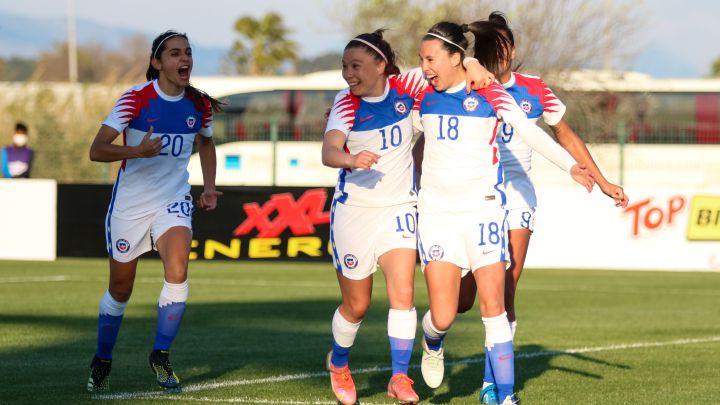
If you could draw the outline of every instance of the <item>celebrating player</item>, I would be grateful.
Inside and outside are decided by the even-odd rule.
[[[110,266],[109,286],[100,303],[97,346],[87,386],[88,391],[103,391],[109,389],[112,354],[126,306],[132,291],[139,256],[152,249],[157,250],[164,266],[164,284],[159,297],[156,335],[153,349],[149,356],[150,366],[156,376],[157,384],[166,389],[179,390],[180,383],[169,362],[169,349],[179,329],[188,295],[187,270],[192,231],[191,220],[193,210],[187,168],[193,145],[196,141],[203,174],[204,189],[197,202],[198,207],[208,210],[214,209],[222,193],[215,190],[216,155],[212,135],[213,111],[220,111],[220,102],[190,85],[190,76],[193,66],[192,52],[186,34],[168,30],[154,39],[146,75],[148,82],[131,88],[124,93],[101,126],[90,148],[90,160],[106,162],[122,161],[114,187],[106,218],[105,230]],[[123,145],[115,145],[112,140],[123,133]]]
[[[350,87],[338,93],[331,111],[322,147],[322,162],[327,166],[341,169],[331,209],[331,235],[333,259],[342,296],[342,302],[335,312],[332,321],[333,345],[327,361],[333,391],[341,404],[354,404],[358,398],[348,365],[348,357],[356,335],[370,303],[374,272],[378,264],[385,276],[389,301],[388,326],[393,374],[388,385],[388,395],[406,404],[419,401],[407,372],[418,319],[412,302],[416,256],[416,199],[411,151],[412,129],[411,112],[415,98],[427,85],[419,69],[400,74],[395,62],[395,54],[379,30],[354,37],[345,47],[342,62],[342,74]],[[484,86],[493,79],[474,61],[477,83]]]
[[[515,403],[514,386],[514,363],[512,337],[503,302],[506,263],[508,259],[506,248],[507,233],[503,186],[503,173],[494,132],[500,119],[512,124],[530,146],[570,173],[575,180],[591,191],[593,181],[586,169],[529,120],[503,88],[496,83],[468,95],[465,91],[465,73],[461,64],[468,42],[463,33],[469,30],[475,37],[474,55],[482,55],[485,68],[495,71],[507,47],[503,36],[495,31],[487,32],[474,31],[473,26],[442,22],[432,27],[422,40],[420,54],[422,69],[431,86],[420,95],[416,106],[425,135],[421,185],[418,201],[418,243],[429,295],[430,309],[421,320],[424,333],[421,370],[425,381],[432,388],[439,386],[444,374],[442,342],[456,315],[462,271],[471,271],[476,282],[486,334],[485,346],[490,356],[500,396],[505,404]]]
[[[544,83],[541,78],[512,72],[511,66],[515,56],[514,37],[503,14],[499,12],[492,12],[487,20],[475,24],[476,29],[489,30],[496,30],[505,37],[509,48],[499,66],[498,78],[506,90],[515,100],[531,121],[536,122],[541,116],[552,129],[560,144],[579,162],[586,166],[602,191],[615,200],[616,206],[627,207],[628,199],[622,188],[607,181],[594,161],[582,139],[575,133],[563,118],[565,106]],[[497,130],[498,145],[500,150],[500,161],[504,171],[504,180],[507,202],[508,218],[509,250],[511,262],[505,285],[505,305],[513,337],[517,326],[515,307],[515,294],[519,278],[522,272],[533,228],[536,203],[535,189],[529,176],[531,165],[532,150],[524,140],[515,136],[515,130],[511,124],[506,121],[501,123]],[[497,391],[492,366],[486,352],[485,375],[481,397],[483,403],[497,403]],[[476,293],[476,283],[470,276],[463,277],[458,312],[465,312],[472,307]],[[479,54],[480,63],[487,63],[483,54]]]

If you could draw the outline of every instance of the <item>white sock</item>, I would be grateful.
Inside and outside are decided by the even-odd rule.
[[[120,302],[115,300],[111,295],[107,289],[105,293],[101,300],[99,310],[99,314],[104,315],[116,316],[120,316],[124,314],[124,311],[127,305],[128,301],[124,302]]]
[[[429,337],[438,339],[442,337],[447,334],[448,330],[441,330],[435,326],[432,322],[431,316],[431,312],[429,309],[424,316],[422,320],[423,331],[425,335]]]
[[[507,319],[507,314],[504,312],[496,317],[482,317],[482,320],[485,327],[485,332],[486,338],[485,343],[486,347],[491,348],[493,347],[495,343],[502,343],[512,341],[512,333],[510,328],[510,324]]]
[[[390,309],[388,315],[388,336],[391,337],[403,339],[413,339],[415,338],[417,323],[417,316],[415,306],[407,310]]]
[[[189,292],[189,288],[187,279],[183,283],[175,284],[165,281],[158,300],[158,305],[161,307],[165,306],[173,302],[177,303],[186,302],[188,298]]]
[[[332,334],[335,341],[340,347],[351,347],[353,344],[361,323],[362,321],[356,323],[352,323],[346,320],[340,313],[339,308],[335,312],[332,321]]]
[[[513,339],[514,339],[517,326],[517,320],[510,322],[510,326]]]

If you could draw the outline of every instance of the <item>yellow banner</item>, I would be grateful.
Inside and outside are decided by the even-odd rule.
[[[690,214],[688,222],[687,235],[687,240],[706,241],[720,241],[720,196],[698,195],[692,197]]]

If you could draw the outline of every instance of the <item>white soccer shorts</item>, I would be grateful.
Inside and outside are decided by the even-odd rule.
[[[483,207],[482,209],[461,213],[444,212],[440,213],[419,214],[418,233],[418,247],[423,268],[429,263],[435,261],[450,262],[464,270],[463,275],[470,269],[475,270],[479,268],[499,262],[509,262],[506,216],[506,211],[498,207]]]
[[[400,248],[417,249],[416,228],[417,219],[415,204],[411,203],[387,207],[363,207],[346,205],[333,200],[331,213],[330,236],[334,266],[343,276],[355,280],[362,280],[373,274],[377,268],[377,261],[381,255],[391,250]]]
[[[191,200],[178,200],[170,203],[153,214],[135,219],[122,219],[108,213],[110,218],[106,217],[106,245],[109,257],[120,262],[130,262],[144,253],[156,248],[154,243],[169,229],[177,226],[186,227],[192,230],[192,220],[193,204]]]
[[[509,209],[508,212],[507,223],[508,221],[508,230],[524,229],[528,229],[530,232],[534,232],[535,208],[531,207],[525,207],[523,208],[519,208]]]

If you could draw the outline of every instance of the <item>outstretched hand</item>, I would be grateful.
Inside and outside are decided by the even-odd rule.
[[[591,174],[589,170],[587,170],[586,166],[582,164],[577,163],[572,166],[570,174],[573,179],[574,180],[581,185],[586,188],[587,192],[591,192],[595,183],[595,181]]]
[[[138,157],[147,158],[156,156],[160,153],[161,147],[161,140],[158,138],[150,138],[154,131],[154,127],[150,125],[149,131],[145,135],[137,147]]]
[[[624,193],[624,189],[621,187],[611,183],[607,183],[607,184],[601,187],[602,192],[614,200],[616,207],[627,208],[629,201],[629,197]]]
[[[219,191],[212,189],[204,190],[201,194],[197,201],[198,207],[207,211],[215,209],[217,205],[217,199],[224,194]]]

